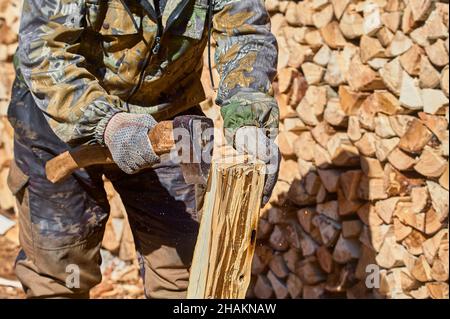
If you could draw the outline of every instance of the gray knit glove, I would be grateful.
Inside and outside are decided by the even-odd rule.
[[[157,123],[151,115],[143,114],[116,113],[109,121],[104,132],[104,139],[105,143],[109,149],[114,160],[121,170],[128,174],[134,174],[147,167],[154,165],[160,161],[159,157],[155,153],[148,137],[148,133]]]
[[[274,140],[267,137],[265,133],[265,129],[258,128],[253,126],[245,126],[240,128],[236,132],[234,142],[235,149],[240,153],[245,154],[249,154],[266,163],[266,177],[263,192],[263,197],[261,205],[263,207],[267,204],[271,196],[273,190],[278,179],[278,176],[281,157],[278,146],[275,144]]]

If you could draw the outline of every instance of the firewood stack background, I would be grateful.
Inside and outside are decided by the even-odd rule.
[[[448,1],[422,0],[307,0],[303,1],[267,0],[266,5],[272,17],[272,29],[277,37],[280,51],[277,78],[273,88],[281,111],[281,129],[278,141],[283,157],[279,180],[269,207],[264,209],[258,232],[258,245],[253,264],[253,278],[248,297],[262,298],[448,298],[449,254],[448,250],[449,110],[449,10]],[[12,131],[5,118],[13,75],[11,63],[17,40],[17,29],[20,0],[1,0],[0,8],[0,214],[14,221],[14,202],[6,185],[6,178],[12,155]],[[106,183],[112,202],[112,216],[108,224],[103,247],[113,257],[128,261],[124,269],[126,286],[137,282],[132,239],[121,202],[110,185]],[[4,240],[16,243],[17,224],[0,237],[0,258]],[[209,106],[205,113],[219,121],[217,108]],[[107,284],[127,295],[127,289],[117,288],[110,277]],[[12,268],[0,259],[0,277],[3,269]]]

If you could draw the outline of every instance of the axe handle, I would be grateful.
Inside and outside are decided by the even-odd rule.
[[[86,145],[88,146],[83,146],[73,151],[67,151],[48,161],[45,168],[46,170],[47,179],[53,183],[57,183],[70,175],[78,169],[85,168],[93,165],[110,164],[115,164],[107,147],[96,145]],[[149,139],[156,154],[159,155],[169,153],[175,144],[173,136],[173,125],[172,121],[164,121],[158,123],[148,134]]]

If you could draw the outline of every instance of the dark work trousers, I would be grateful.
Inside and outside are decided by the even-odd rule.
[[[71,148],[54,134],[42,112],[36,105],[28,88],[16,80],[14,85],[12,99],[8,112],[8,117],[14,129],[14,161],[11,166],[8,183],[17,200],[19,211],[20,241],[22,249],[16,261],[16,273],[29,298],[88,298],[90,289],[101,281],[100,265],[101,259],[99,252],[109,211],[109,206],[103,184],[103,174],[109,179],[122,198],[132,230],[142,269],[146,296],[150,298],[182,298],[186,296],[191,261],[198,231],[196,197],[201,198],[201,191],[197,191],[195,186],[187,185],[184,181],[180,166],[170,161],[169,156],[162,156],[161,163],[134,175],[126,175],[114,165],[100,165],[77,171],[66,180],[52,185],[45,177],[45,162]],[[79,287],[67,284],[67,276],[73,275],[73,269],[79,269]],[[189,111],[193,114],[202,113],[197,106]]]

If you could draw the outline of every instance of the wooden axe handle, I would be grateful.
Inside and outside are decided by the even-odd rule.
[[[57,183],[70,175],[76,170],[94,165],[109,164],[115,164],[107,147],[96,145],[86,145],[88,146],[83,146],[73,151],[67,151],[48,161],[45,166],[47,178],[53,183]],[[157,155],[169,153],[175,144],[173,136],[173,121],[165,121],[159,123],[149,132],[148,136],[154,150]]]

